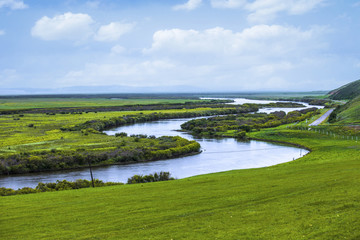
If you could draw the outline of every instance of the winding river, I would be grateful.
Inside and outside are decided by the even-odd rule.
[[[195,155],[173,159],[124,165],[116,165],[93,168],[94,177],[106,182],[110,181],[126,183],[128,178],[136,174],[141,174],[143,175],[163,171],[168,171],[176,178],[184,178],[197,175],[238,169],[255,168],[270,166],[294,160],[308,153],[306,150],[288,146],[259,141],[239,141],[232,138],[212,139],[204,138],[196,138],[186,133],[177,131],[181,124],[194,118],[162,120],[144,123],[140,123],[124,126],[104,132],[109,135],[113,135],[118,132],[125,132],[129,134],[143,134],[159,136],[174,136],[178,135],[185,138],[198,141],[201,145],[202,153]],[[16,189],[24,187],[34,187],[40,182],[52,182],[65,179],[69,181],[73,181],[77,179],[90,179],[89,170],[85,168],[83,169],[49,172],[7,176],[0,177],[0,187],[4,187]]]

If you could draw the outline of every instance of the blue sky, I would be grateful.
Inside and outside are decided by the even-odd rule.
[[[114,86],[122,86],[126,89],[146,88],[157,91],[176,90],[187,91],[298,91],[329,90],[358,79],[360,74],[360,1],[318,0],[177,0],[170,1],[150,0],[113,1],[46,0],[0,0],[0,94],[11,93],[13,89],[25,88],[40,89],[66,89],[85,86],[114,89]]]

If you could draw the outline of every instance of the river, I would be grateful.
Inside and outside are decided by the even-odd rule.
[[[246,103],[259,104],[266,104],[280,102],[288,102],[290,101],[285,101],[265,100],[258,100],[242,98],[200,98],[202,99],[206,99],[225,100],[233,100],[235,101],[227,104],[234,105],[241,105]],[[315,107],[319,109],[325,108],[323,107],[325,106],[313,105],[309,105],[308,103],[304,102],[295,102],[304,105],[304,107],[296,108],[263,108],[259,109],[258,113],[270,113],[276,111],[283,111],[286,113],[297,110],[302,110],[308,108]]]
[[[125,132],[129,135],[134,134],[143,134],[159,136],[174,136],[178,135],[185,138],[198,141],[201,145],[202,153],[195,155],[173,159],[124,165],[115,165],[93,168],[94,177],[106,182],[109,181],[126,183],[128,178],[136,174],[143,175],[163,171],[168,171],[176,178],[184,178],[197,175],[239,169],[256,168],[274,165],[294,160],[308,153],[306,150],[288,146],[259,141],[241,141],[231,138],[216,139],[200,138],[196,138],[189,134],[183,132],[175,131],[180,129],[181,124],[194,118],[185,118],[181,119],[162,120],[150,122],[133,124],[106,131],[104,132],[109,135],[113,135],[118,132]],[[65,179],[69,181],[73,181],[77,179],[90,179],[89,169],[85,168],[83,169],[49,172],[7,176],[0,177],[0,187],[4,187],[16,189],[24,187],[34,187],[40,182],[52,182]]]

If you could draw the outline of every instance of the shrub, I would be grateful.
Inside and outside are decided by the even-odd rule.
[[[0,188],[0,196],[7,196],[21,194],[25,194],[42,192],[57,191],[68,190],[73,189],[88,188],[92,186],[92,182],[85,179],[78,179],[74,182],[72,182],[65,180],[57,180],[56,183],[45,183],[39,182],[37,186],[34,188],[25,187],[20,189],[16,190],[9,188],[3,188],[5,187]],[[95,187],[99,187],[117,185],[123,185],[123,183],[109,182],[104,182],[100,180],[96,179],[94,179],[94,183]]]
[[[246,132],[244,131],[238,131],[236,134],[236,138],[241,139],[246,139]]]
[[[127,137],[127,133],[125,132],[119,132],[121,133],[117,133],[116,132],[115,137]]]
[[[172,175],[168,172],[165,172],[161,171],[160,173],[156,173],[143,176],[141,175],[134,175],[133,177],[129,178],[128,179],[127,183],[130,184],[141,183],[154,182],[163,181],[174,180],[174,178],[169,176]]]

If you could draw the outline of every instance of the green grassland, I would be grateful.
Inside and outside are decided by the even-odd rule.
[[[80,114],[62,114],[50,115],[44,114],[4,115],[0,115],[0,153],[14,153],[24,151],[57,149],[85,147],[90,144],[92,148],[96,145],[103,145],[114,140],[115,136],[110,136],[99,134],[89,132],[86,137],[81,131],[61,131],[60,127],[73,126],[88,121],[114,118],[129,115],[139,114],[139,112],[133,111],[123,111],[119,112],[92,112]],[[150,114],[155,112],[160,113],[199,113],[215,109],[208,108],[197,108],[195,109],[165,110],[145,111],[140,112],[144,115]],[[33,127],[29,127],[29,124],[33,124]]]
[[[234,107],[230,106],[225,109],[205,108],[170,110],[144,111],[140,112],[130,111],[68,114],[28,114],[0,115],[0,161],[0,174],[9,174],[64,169],[85,166],[90,159],[95,165],[114,164],[120,164],[132,162],[164,159],[198,152],[200,145],[196,142],[183,139],[179,137],[165,138],[158,138],[143,136],[109,136],[98,131],[104,130],[102,123],[108,123],[115,124],[116,120],[124,121],[124,118],[136,121],[153,117],[178,117],[207,115],[227,111],[235,111]]]
[[[275,128],[268,128],[248,133],[251,138],[293,143],[311,149],[311,153],[295,161],[264,168],[239,170],[203,175],[174,181],[114,186],[98,188],[9,196],[0,198],[0,239],[360,239],[359,201],[360,191],[358,184],[360,180],[360,142],[336,138],[315,132],[290,129],[286,124]],[[0,116],[0,151],[4,154],[15,152],[48,150],[52,148],[61,149],[92,148],[98,144],[100,148],[110,147],[115,137],[90,132],[86,135],[80,131],[60,131],[61,126],[72,126],[91,120],[98,120],[132,114],[135,112],[90,112],[81,114],[64,114],[48,115],[44,114],[4,115]],[[205,109],[159,110],[155,111],[172,113],[192,111],[196,112],[210,110]],[[142,111],[142,114],[151,114],[153,111]],[[353,105],[349,111],[355,111]]]
[[[0,110],[13,110],[22,109],[45,108],[55,108],[78,107],[100,107],[113,106],[136,105],[163,104],[170,104],[190,102],[199,102],[203,100],[185,99],[123,99],[91,98],[2,98],[0,101]]]
[[[360,80],[358,80],[342,86],[336,89],[329,92],[329,98],[336,100],[342,100],[346,99],[347,100],[352,99],[360,95]]]
[[[360,96],[357,97],[351,100],[339,109],[339,113],[337,115],[337,123],[344,124],[355,124],[360,125]]]
[[[48,111],[52,108],[46,108],[40,113],[25,113],[27,112],[0,115],[0,174],[13,174],[73,168],[87,165],[90,160],[95,165],[112,164],[122,164],[130,162],[156,160],[182,156],[188,154],[198,152],[200,145],[196,142],[178,138],[156,139],[152,136],[108,136],[101,131],[111,128],[121,126],[128,123],[142,122],[162,119],[192,117],[255,111],[259,108],[255,105],[233,106],[211,100],[204,103],[193,103],[188,109],[187,104],[175,106],[180,109],[171,109],[174,105],[168,104],[160,104],[156,110],[131,111],[87,111],[81,107],[75,112],[63,112],[57,113]],[[66,105],[66,99],[61,99]],[[168,107],[170,109],[160,110]]]
[[[1,213],[0,218],[1,225],[0,239],[163,239],[360,239],[360,219],[358,215],[360,208],[360,188],[356,186],[360,179],[360,147],[358,142],[345,140],[335,140],[330,137],[312,132],[291,130],[282,126],[274,129],[268,129],[252,133],[252,137],[264,139],[296,143],[312,149],[311,153],[297,160],[287,163],[265,168],[232,171],[205,175],[167,182],[129,185],[13,196],[0,198]]]

